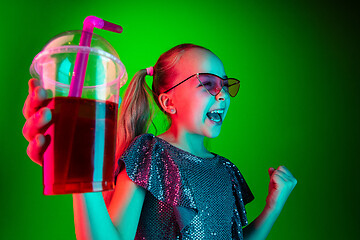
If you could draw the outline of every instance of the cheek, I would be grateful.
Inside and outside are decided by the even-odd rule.
[[[194,128],[198,127],[205,122],[207,108],[208,110],[211,105],[210,100],[202,95],[194,95],[193,97],[189,97],[189,99],[183,101],[181,105],[181,112],[179,112],[179,117],[180,117],[182,121],[186,122],[187,125],[190,125]]]
[[[189,116],[189,120],[191,120],[193,124],[199,125],[203,123],[204,121],[204,117],[205,107],[199,99],[197,102],[192,104],[191,111],[191,115]]]
[[[198,103],[194,98],[188,97],[190,98],[186,98],[181,101],[179,101],[176,105],[178,116],[177,116],[180,122],[187,125],[192,124],[197,116]]]

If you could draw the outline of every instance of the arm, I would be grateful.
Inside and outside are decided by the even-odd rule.
[[[243,231],[244,239],[249,240],[255,240],[266,239],[274,223],[279,215],[280,212],[276,212],[276,211],[271,209],[267,206],[266,205],[264,209],[261,213],[257,218],[248,225],[247,226],[243,228]]]
[[[76,236],[78,240],[83,239],[102,239],[117,240],[121,239],[119,233],[113,224],[109,215],[107,211],[103,197],[101,192],[93,192],[95,193],[73,194],[73,202],[74,214],[75,230]]]
[[[121,240],[134,239],[146,191],[142,188],[138,186],[129,179],[124,170],[117,176],[117,182],[114,194],[109,206],[109,209],[107,209],[101,192],[78,194],[73,194],[74,219],[75,223],[75,231],[78,240],[88,239],[95,240]]]
[[[110,239],[122,239],[120,240],[134,239],[145,195],[146,190],[138,186],[128,178],[124,170],[117,176],[117,182],[113,197],[108,210],[103,199],[102,193],[73,194],[74,219],[75,223],[75,231],[78,239],[95,240]],[[39,80],[35,79],[29,79],[29,93],[23,108],[23,114],[26,119],[26,122],[23,128],[23,135],[29,142],[27,153],[30,159],[41,166],[44,153],[50,142],[45,138],[43,134],[51,122],[52,115],[50,109],[46,108],[46,104],[45,99],[47,99],[46,91],[41,86]]]
[[[297,180],[293,176],[289,170],[285,166],[281,166],[276,169],[272,168],[269,169],[270,180],[269,187],[269,193],[266,199],[266,204],[264,209],[258,217],[252,222],[247,226],[243,228],[244,239],[249,240],[255,240],[266,239],[272,227],[280,213],[288,197],[297,183]]]

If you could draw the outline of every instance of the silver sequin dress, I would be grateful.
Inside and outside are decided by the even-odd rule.
[[[147,190],[139,222],[135,239],[157,240],[166,239],[227,239],[243,239],[242,227],[248,224],[244,205],[252,201],[254,197],[241,173],[235,165],[225,158],[215,154],[214,158],[201,158],[182,150],[151,134],[144,134],[136,137],[119,160],[115,175],[116,176],[125,168],[129,177],[133,182]]]

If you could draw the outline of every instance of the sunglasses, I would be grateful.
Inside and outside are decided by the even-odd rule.
[[[206,89],[208,93],[214,96],[215,96],[220,93],[220,92],[223,88],[229,93],[231,97],[235,97],[237,94],[239,90],[240,85],[240,81],[236,79],[232,78],[226,78],[224,79],[214,74],[208,73],[197,73],[193,75],[192,75],[171,88],[165,91],[164,93],[166,93],[186,81],[195,76],[196,76],[202,86]]]

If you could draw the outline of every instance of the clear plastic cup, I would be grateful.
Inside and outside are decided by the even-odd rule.
[[[45,137],[50,140],[50,144],[44,154],[43,173],[44,194],[48,195],[102,191],[114,189],[114,181],[115,151],[119,89],[127,80],[126,70],[114,48],[103,38],[96,34],[92,34],[91,47],[79,46],[82,31],[68,31],[55,36],[34,59],[30,68],[31,75],[39,79],[48,96],[47,105],[52,111],[52,123],[45,133]],[[77,54],[88,54],[88,59],[81,97],[69,97],[69,90],[74,71],[74,67]]]

